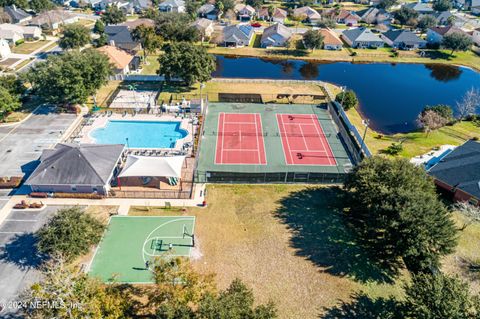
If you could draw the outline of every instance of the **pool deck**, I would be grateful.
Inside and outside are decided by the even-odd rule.
[[[114,113],[109,116],[105,115],[101,115],[97,117],[92,117],[90,121],[93,120],[92,123],[84,126],[79,136],[74,140],[79,143],[96,143],[95,139],[90,134],[96,129],[105,127],[109,120],[122,121],[141,121],[164,122],[180,122],[180,128],[188,132],[187,136],[176,141],[174,148],[167,148],[170,150],[176,150],[181,151],[184,143],[193,142],[193,132],[195,132],[195,127],[192,122],[192,119],[188,117],[183,118],[179,116],[165,115],[158,116],[150,114],[138,114],[134,116],[128,114],[126,115]]]

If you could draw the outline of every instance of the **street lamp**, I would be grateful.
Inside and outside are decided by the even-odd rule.
[[[127,136],[126,141],[127,148],[129,148],[129,140]]]

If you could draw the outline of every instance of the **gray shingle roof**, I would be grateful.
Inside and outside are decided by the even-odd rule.
[[[446,156],[437,164],[429,170],[429,174],[435,178],[451,186],[462,190],[480,199],[480,143],[473,140],[470,140],[458,147]]]
[[[261,40],[261,43],[265,41],[269,38],[275,35],[277,35],[286,40],[290,38],[292,34],[291,30],[287,27],[280,23],[277,23],[273,25],[266,28],[263,33]]]
[[[40,159],[40,164],[29,177],[25,184],[30,185],[103,185],[107,184],[111,175],[124,148],[124,145],[118,144],[107,145],[101,144],[65,144],[61,143],[56,145],[53,150],[45,150]]]
[[[361,42],[383,42],[381,38],[375,34],[369,29],[365,28],[356,28],[354,29],[345,30],[342,34],[352,41]]]
[[[13,5],[11,6],[6,6],[4,9],[5,13],[6,13],[15,21],[19,21],[29,17],[31,17],[31,15],[24,11],[24,10]]]
[[[412,32],[407,30],[392,30],[385,32],[383,35],[387,38],[394,42],[411,43],[421,43],[426,42],[420,38]]]
[[[227,42],[238,42],[238,40],[248,41],[252,37],[253,33],[253,29],[251,26],[247,25],[229,25],[231,26],[227,26],[223,29],[224,41]]]

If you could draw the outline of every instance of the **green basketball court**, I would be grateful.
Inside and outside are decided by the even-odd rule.
[[[147,217],[125,216],[113,216],[110,221],[108,228],[95,254],[89,271],[90,275],[97,277],[107,283],[114,275],[117,282],[132,283],[152,283],[152,273],[146,266],[147,260],[152,266],[154,258],[159,257],[165,258],[179,256],[189,257],[194,244],[194,233],[195,217],[191,216]]]

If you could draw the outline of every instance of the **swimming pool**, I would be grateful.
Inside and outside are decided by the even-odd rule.
[[[185,138],[189,133],[180,127],[181,122],[177,121],[143,121],[121,120],[109,120],[105,126],[94,130],[90,134],[97,144],[128,144],[127,146],[131,148],[174,148],[177,140]]]

